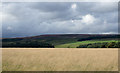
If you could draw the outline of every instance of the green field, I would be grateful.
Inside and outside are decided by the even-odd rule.
[[[118,42],[118,40],[104,40],[106,41],[102,40],[90,40],[88,41],[82,41],[73,43],[69,43],[60,45],[56,45],[55,48],[75,48],[79,46],[80,45],[89,44],[93,43],[97,43],[110,42]]]

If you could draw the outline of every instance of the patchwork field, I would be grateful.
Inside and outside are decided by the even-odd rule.
[[[3,71],[117,71],[118,69],[118,49],[112,49],[114,48],[109,49],[101,48],[94,49],[88,48],[83,48],[77,49],[73,48],[67,49],[69,48],[60,48],[62,49],[56,48],[57,49],[53,48],[16,48],[3,48],[2,59],[2,65]]]

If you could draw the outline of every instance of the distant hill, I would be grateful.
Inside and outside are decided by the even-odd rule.
[[[44,35],[34,36],[28,37],[14,38],[2,38],[2,47],[30,47],[45,48],[49,48],[47,47],[51,48],[56,46],[57,45],[65,44],[69,43],[73,43],[82,41],[95,40],[115,40],[117,41],[120,36],[120,35],[116,34],[58,34],[54,35]]]

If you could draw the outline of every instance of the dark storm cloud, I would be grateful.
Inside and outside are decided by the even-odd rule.
[[[117,9],[117,1],[116,3],[110,2],[96,2],[98,3],[92,2],[80,2],[76,3],[68,2],[62,2],[58,3],[54,2],[42,2],[36,3],[28,2],[25,2],[21,3],[4,3],[3,6],[3,29],[2,27],[3,33],[3,37],[16,37],[31,36],[36,35],[47,34],[72,33],[76,34],[77,33],[117,33],[118,29],[117,18],[118,18]]]
[[[44,3],[36,3],[29,5],[31,8],[41,10],[39,11],[50,12],[60,12],[69,10],[70,8],[71,3],[66,3],[68,4],[64,3],[55,3],[57,2],[52,3],[46,2],[42,2]]]

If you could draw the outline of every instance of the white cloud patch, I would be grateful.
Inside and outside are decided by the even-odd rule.
[[[71,5],[72,10],[73,9],[76,9],[77,7],[77,5],[75,3]]]
[[[82,23],[89,24],[95,23],[93,22],[96,20],[95,17],[90,14],[86,14],[88,15],[82,16],[82,21],[81,19]]]
[[[7,23],[16,22],[17,22],[17,17],[13,16],[13,15],[6,13],[2,13],[2,21]]]
[[[8,30],[12,30],[12,27],[8,26],[7,29]]]

